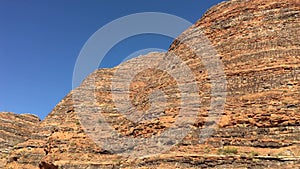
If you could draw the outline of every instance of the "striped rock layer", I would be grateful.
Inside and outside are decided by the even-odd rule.
[[[25,114],[19,115],[13,113],[7,112],[1,112],[0,115],[0,147],[0,168],[4,167],[7,161],[9,153],[17,144],[24,142],[29,139],[32,133],[33,133],[40,122],[40,120],[37,116],[29,114]]]
[[[8,162],[6,168],[107,168],[279,168],[296,168],[300,166],[300,54],[299,30],[300,26],[300,3],[295,0],[274,1],[270,0],[232,0],[214,6],[197,22],[178,37],[171,45],[167,53],[153,53],[130,60],[112,69],[100,69],[89,75],[80,86],[69,93],[41,123],[29,139],[15,146],[7,158]],[[168,128],[189,129],[182,139],[173,139],[167,142],[153,146],[143,141],[161,136],[163,143]],[[142,141],[139,143],[119,142],[119,138]],[[112,129],[104,132],[105,123]],[[123,87],[127,85],[129,92]],[[133,107],[128,107],[129,102]],[[174,133],[179,137],[180,133]],[[149,154],[145,155],[147,149]]]

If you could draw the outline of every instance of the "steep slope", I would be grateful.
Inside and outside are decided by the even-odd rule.
[[[269,0],[233,0],[228,2],[224,2],[212,8],[193,26],[187,30],[174,41],[167,53],[152,53],[129,61],[115,68],[97,70],[88,77],[79,88],[75,89],[60,102],[41,124],[29,140],[16,146],[10,154],[8,168],[144,168],[276,168],[295,168],[300,166],[300,110],[299,106],[300,90],[300,45],[299,40],[300,16],[300,6],[298,1],[288,0],[277,2]],[[166,101],[159,93],[153,96],[162,101],[154,104],[165,104],[167,109],[154,111],[160,114],[158,118],[145,117],[131,109],[126,110],[128,114],[135,113],[137,117],[133,116],[131,120],[126,119],[118,110],[115,100],[122,102],[123,96],[114,98],[113,94],[119,90],[114,88],[111,90],[113,84],[124,84],[133,65],[141,67],[157,63],[158,59],[166,59],[168,64],[171,57],[178,57],[190,69],[192,77],[190,83],[195,83],[200,90],[193,93],[200,96],[199,102],[193,95],[187,98],[189,105],[196,106],[201,103],[196,117],[187,117],[196,121],[193,125],[187,124],[191,131],[186,137],[170,150],[158,155],[135,158],[117,155],[121,152],[109,151],[109,147],[102,146],[95,143],[98,138],[92,137],[93,129],[97,131],[103,122],[99,117],[101,113],[113,129],[125,137],[145,139],[163,134],[178,119],[182,103],[181,96],[190,94],[188,90],[182,91],[178,82],[183,76],[176,78],[167,72],[149,68],[138,74],[130,82],[130,98],[137,110],[146,111],[151,107],[150,95],[157,90],[162,90],[166,96]],[[217,92],[218,96],[213,95],[213,82],[223,77],[212,78],[210,68],[215,60],[213,51],[201,51],[200,45],[205,45],[205,38],[201,35],[202,31],[206,35],[217,51],[217,57],[222,61],[227,83],[226,87]],[[211,113],[213,100],[220,100],[226,91],[226,98],[224,110],[220,109],[216,112]],[[213,134],[202,142],[198,139],[204,137],[204,128],[210,128]],[[180,65],[169,64],[164,67],[168,70],[176,71]],[[129,148],[137,151],[142,150],[143,143]],[[134,122],[134,118],[144,118],[143,122]],[[115,143],[110,139],[112,146]],[[105,134],[100,138],[106,138]]]

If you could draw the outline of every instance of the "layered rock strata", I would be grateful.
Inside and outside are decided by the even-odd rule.
[[[94,72],[83,82],[81,86],[71,92],[61,101],[39,126],[30,139],[17,145],[9,154],[7,168],[146,168],[296,168],[300,166],[300,111],[299,107],[300,89],[300,43],[299,39],[300,17],[300,6],[298,1],[292,0],[275,1],[267,0],[232,0],[218,5],[212,8],[194,25],[179,36],[171,45],[167,53],[153,53],[131,60],[112,69],[101,69]],[[127,157],[119,154],[128,150],[111,151],[108,147],[97,144],[107,135],[103,134],[99,140],[89,134],[99,130],[99,126],[105,122],[109,124],[112,129],[124,137],[143,140],[162,135],[169,128],[177,125],[176,121],[180,115],[180,110],[183,109],[181,97],[191,93],[177,81],[185,80],[182,75],[177,78],[170,72],[181,73],[176,71],[181,64],[175,64],[169,60],[172,56],[180,59],[180,61],[189,67],[192,77],[186,84],[196,85],[198,90],[193,90],[193,95],[186,97],[190,106],[198,111],[196,116],[186,117],[194,122],[185,124],[190,130],[182,140],[176,140],[170,145],[177,144],[169,150],[153,156]],[[165,70],[149,68],[135,75],[129,83],[129,99],[134,108],[125,108],[123,114],[120,110],[114,100],[122,102],[123,96],[117,93],[123,90],[111,86],[126,83],[127,73],[135,63],[142,67],[153,64],[164,66]],[[213,103],[220,99],[225,101],[224,111],[222,105],[217,104],[217,111],[213,111]],[[138,152],[146,145],[129,145],[128,149]],[[201,46],[208,43],[203,35],[207,37],[213,47],[203,51]],[[209,128],[213,134],[206,138],[204,128]],[[222,74],[225,78],[226,86],[217,84],[222,78]],[[156,61],[148,58],[162,59],[162,63],[173,63],[161,65]],[[152,108],[155,114],[140,114]],[[217,71],[221,67],[224,73],[214,74],[213,68]],[[157,110],[152,106],[153,102],[159,106]],[[218,91],[214,90],[214,84],[220,87]],[[161,111],[160,104],[164,104],[165,108]],[[218,60],[222,62],[217,65],[213,64]],[[111,132],[106,134],[111,137]]]

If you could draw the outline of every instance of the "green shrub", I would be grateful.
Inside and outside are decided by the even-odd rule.
[[[258,152],[252,151],[251,150],[250,154],[253,158],[253,156],[258,156],[260,154]]]
[[[231,154],[237,154],[238,152],[237,148],[233,147],[226,147],[222,149],[221,149],[218,150],[219,155],[220,154],[226,154],[224,155]]]

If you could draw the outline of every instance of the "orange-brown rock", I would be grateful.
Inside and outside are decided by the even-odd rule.
[[[0,115],[0,143],[1,141],[0,148],[0,168],[4,167],[7,161],[9,153],[13,148],[15,148],[17,144],[27,141],[30,137],[32,133],[33,133],[40,122],[40,120],[37,116],[29,114],[24,114],[18,115],[13,113],[7,112],[1,112]]]
[[[40,124],[30,139],[15,146],[8,157],[9,161],[5,168],[41,168],[45,169],[58,168],[300,168],[300,82],[300,43],[299,39],[300,17],[300,6],[298,1],[292,0],[273,1],[269,0],[232,0],[220,4],[212,8],[193,26],[184,32],[172,43],[167,53],[152,53],[126,62],[119,66],[112,69],[100,69],[91,74],[81,85],[66,96]],[[100,112],[113,129],[121,135],[130,138],[141,138],[145,139],[160,135],[176,122],[180,111],[181,96],[188,93],[182,92],[176,78],[167,72],[156,69],[147,69],[137,74],[130,83],[130,101],[137,109],[128,109],[126,113],[131,114],[138,110],[144,112],[151,108],[151,102],[149,98],[154,91],[161,90],[165,95],[165,101],[158,93],[158,100],[167,105],[163,111],[157,111],[159,117],[151,119],[151,114],[135,114],[139,118],[143,118],[142,122],[136,122],[127,118],[118,111],[111,89],[115,78],[119,79],[118,83],[127,78],[125,72],[133,68],[130,63],[143,64],[140,60],[156,57],[161,58],[167,58],[174,55],[178,56],[191,70],[193,77],[189,83],[195,83],[199,89],[198,94],[201,101],[189,97],[189,105],[201,105],[198,114],[195,118],[195,123],[189,125],[191,131],[170,150],[157,155],[132,158],[122,156],[99,145],[87,133],[92,132],[93,128],[83,128],[84,124],[94,121],[95,131],[102,121],[98,116]],[[203,44],[205,40],[201,34],[205,34],[217,52],[217,56],[222,62],[227,84],[225,88],[220,89],[220,94],[226,93],[226,99],[224,111],[218,111],[210,117],[211,104],[214,99],[218,100],[220,96],[212,96],[213,87],[212,82],[219,80],[212,77],[207,64],[213,60],[212,51],[199,51],[195,46]],[[214,133],[202,142],[198,139],[203,137],[202,128],[210,128]],[[169,68],[176,71],[176,67],[181,65],[172,64]],[[140,150],[141,146],[132,146],[132,150]],[[145,67],[150,63],[146,62],[140,67]],[[81,115],[88,112],[86,119]],[[221,112],[220,120],[214,123],[218,117]],[[121,70],[121,74],[115,74]],[[123,97],[117,97],[122,101]]]

